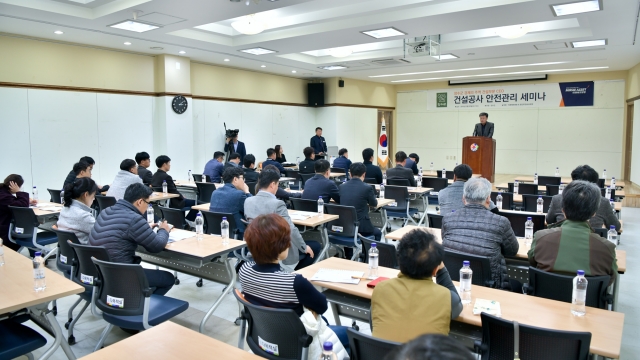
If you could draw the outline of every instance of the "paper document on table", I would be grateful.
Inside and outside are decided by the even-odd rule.
[[[179,241],[196,236],[195,232],[182,231],[178,231],[176,232],[170,232],[169,235],[169,242],[175,242]]]
[[[483,312],[494,316],[501,317],[501,312],[500,303],[496,301],[477,298],[474,305],[473,310],[473,314],[478,315]]]
[[[357,285],[362,277],[364,276],[364,272],[358,271],[341,270],[321,268],[311,279],[313,281],[318,281],[340,283],[352,284]],[[352,277],[356,277],[355,279]]]
[[[54,212],[61,211],[62,209],[62,207],[52,206],[43,206],[45,207],[41,207],[38,209],[45,211],[49,211]]]
[[[292,220],[305,220],[312,217],[319,215],[318,213],[307,212],[303,212],[299,211],[298,212],[290,213],[290,216]]]

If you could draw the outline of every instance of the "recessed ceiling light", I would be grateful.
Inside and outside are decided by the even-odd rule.
[[[448,60],[460,58],[458,56],[451,54],[442,54],[439,56],[431,56],[434,58],[438,60]]]
[[[387,28],[374,30],[364,31],[362,33],[369,36],[373,37],[377,39],[397,36],[406,35],[406,33],[400,31],[392,27],[391,28]]]
[[[319,67],[320,69],[329,70],[336,70],[345,69],[348,67],[341,65],[331,65],[329,66],[325,66]]]
[[[296,73],[297,71],[296,70],[292,70],[292,73]]]
[[[266,68],[266,65],[261,65],[261,68]]]
[[[607,41],[606,39],[603,39],[599,40],[592,40],[586,41],[572,42],[572,46],[575,48],[602,46],[607,45]]]
[[[257,47],[259,48],[254,48],[239,50],[242,52],[248,53],[254,55],[262,55],[266,54],[275,53],[276,51],[271,50],[263,48]]]
[[[110,27],[130,31],[141,33],[159,28],[159,26],[131,20],[127,20],[122,22],[121,22],[108,26]]]
[[[374,78],[383,77],[404,76],[425,74],[436,73],[460,72],[469,71],[473,71],[493,69],[514,68],[522,67],[537,66],[554,65],[568,63],[566,62],[548,62],[544,63],[521,64],[513,65],[505,65],[489,67],[466,68],[464,69],[440,70],[421,72],[406,73],[394,74],[382,75],[368,76]]]
[[[231,60],[227,59],[224,59],[225,62],[229,62]]]
[[[184,51],[179,51],[179,54],[186,54],[186,52]]]
[[[551,6],[556,17],[557,16],[561,16],[597,11],[602,10],[601,0],[590,0],[588,1],[583,1],[571,3],[555,5]]]
[[[350,56],[353,52],[353,50],[349,47],[344,47],[340,48],[337,48],[329,49],[329,52],[331,56],[340,58]]]
[[[232,28],[242,34],[249,35],[254,35],[260,33],[265,30],[266,24],[259,20],[255,18],[255,14],[245,16],[245,17],[238,21],[231,23]]]
[[[127,46],[132,44],[130,43],[132,42],[124,42],[124,45],[128,45]]]
[[[56,33],[54,34],[60,35],[64,34],[64,32],[59,30],[53,32]]]
[[[507,26],[499,28],[495,30],[496,35],[506,39],[514,39],[519,38],[527,34],[530,30],[529,25],[515,25],[513,26]]]

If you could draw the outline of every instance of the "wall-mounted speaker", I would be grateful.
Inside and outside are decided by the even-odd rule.
[[[324,83],[308,83],[308,105],[314,107],[324,106]]]
[[[339,87],[343,88],[345,83],[344,80],[339,80]]]

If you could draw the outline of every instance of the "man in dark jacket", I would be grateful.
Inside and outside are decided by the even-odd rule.
[[[226,138],[225,143],[224,150],[225,154],[226,152],[237,153],[240,155],[240,162],[243,162],[246,155],[246,148],[244,143],[239,141],[237,135],[232,138]]]
[[[305,157],[304,161],[300,162],[299,167],[299,173],[302,174],[310,174],[315,173],[314,164],[315,166],[315,158],[314,149],[311,147],[306,147],[303,151]]]
[[[377,207],[377,200],[374,192],[372,186],[363,182],[367,168],[361,163],[353,163],[350,168],[351,178],[348,182],[344,183],[339,187],[340,199],[340,204],[344,206],[351,206],[355,207],[359,224],[358,232],[364,236],[375,236],[375,241],[380,241],[382,235],[380,229],[374,227],[369,216],[369,206]]]
[[[508,218],[489,212],[490,197],[492,186],[485,178],[472,178],[465,183],[463,193],[464,207],[452,213],[444,214],[442,222],[442,234],[443,244],[446,250],[486,257],[490,258],[492,278],[496,287],[509,288],[505,256],[515,256],[520,248]]]
[[[212,192],[209,211],[215,212],[230,213],[233,215],[237,229],[243,234],[245,226],[242,220],[244,216],[244,203],[246,198],[252,197],[246,184],[244,178],[244,171],[240,168],[227,168],[223,174],[223,178],[225,185]]]
[[[315,163],[315,176],[305,182],[304,190],[302,195],[302,199],[305,199],[317,201],[322,196],[324,203],[328,203],[332,198],[336,204],[340,204],[340,192],[335,182],[329,178],[330,172],[330,163],[326,160],[317,160]]]
[[[406,153],[404,151],[400,151],[395,154],[396,167],[394,168],[388,169],[386,174],[388,179],[394,178],[399,179],[403,178],[409,180],[410,186],[415,187],[416,183],[413,173],[411,169],[405,168],[407,157]]]
[[[161,223],[156,234],[152,229],[157,225],[147,223],[145,214],[149,204],[149,198],[152,193],[151,189],[143,184],[137,183],[127,187],[123,199],[119,200],[116,204],[101,211],[89,236],[89,243],[93,246],[104,246],[109,254],[110,261],[119,263],[132,264],[136,263],[135,251],[138,246],[142,246],[149,252],[156,253],[164,250],[169,238],[169,226],[166,221]],[[167,271],[148,269],[143,269],[150,287],[156,288],[153,294],[164,295],[169,291],[175,282],[173,275]]]
[[[321,127],[317,127],[315,131],[316,131],[316,135],[310,139],[310,145],[314,150],[315,158],[319,160],[320,159],[324,159],[327,151],[327,147],[325,139],[322,136],[322,131],[323,131]]]
[[[419,157],[416,153],[412,153],[410,154],[409,154],[405,164],[405,167],[411,169],[414,175],[418,175],[419,174],[419,170],[417,165],[419,161]]]
[[[280,163],[275,160],[276,158],[276,154],[275,149],[271,148],[270,148],[268,149],[267,150],[267,158],[262,164],[262,168],[263,168],[269,165],[272,165],[276,167],[281,175],[285,174],[286,170],[284,168]]]
[[[241,167],[240,162],[241,162],[240,158],[241,158],[240,154],[234,152],[229,155],[229,159],[225,164],[223,170],[223,171],[230,167]]]
[[[383,179],[383,175],[381,170],[379,166],[373,164],[374,156],[374,150],[370,148],[367,148],[362,151],[363,163],[366,167],[366,171],[365,178],[371,178],[376,180],[376,184],[382,184]]]
[[[245,166],[243,167],[245,183],[252,182],[258,183],[259,173],[255,169],[255,156],[251,154],[247,154],[244,158],[243,165]]]
[[[338,168],[344,169],[346,174],[347,174],[347,179],[349,179],[349,174],[350,168],[352,164],[351,160],[349,160],[348,155],[348,150],[345,148],[343,148],[339,150],[339,157],[333,161],[333,167]]]
[[[165,180],[167,184],[168,193],[180,195],[179,197],[170,199],[170,208],[182,209],[189,212],[186,217],[187,220],[194,221],[198,212],[190,208],[195,205],[195,200],[184,198],[182,194],[178,190],[172,178],[168,173],[171,167],[171,160],[167,155],[162,155],[156,158],[156,165],[158,169],[152,178],[152,187],[157,188],[160,192]]]
[[[474,129],[473,136],[487,137],[492,138],[494,131],[494,124],[487,121],[489,116],[487,112],[483,112],[479,114],[480,122],[476,124]]]
[[[138,175],[142,180],[145,185],[151,185],[153,174],[148,168],[150,167],[150,155],[146,152],[140,152],[136,154],[135,159],[138,166]]]
[[[91,178],[92,170],[95,164],[94,159],[88,156],[85,156],[80,159],[78,163],[74,164],[73,168],[67,176],[64,182],[62,189],[67,185],[74,182],[78,176],[81,170],[85,172],[82,177],[87,177]],[[99,192],[109,191],[109,185],[102,186],[98,184],[97,185]]]

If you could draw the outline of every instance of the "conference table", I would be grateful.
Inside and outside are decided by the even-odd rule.
[[[513,180],[516,180],[520,182],[526,182],[531,183],[535,180],[533,176],[518,176]],[[616,188],[623,188],[627,185],[626,184],[624,180],[616,180]],[[561,179],[561,183],[567,184],[574,180],[570,177],[562,177]],[[606,186],[610,186],[611,182],[611,178],[605,180],[605,184]]]
[[[62,211],[63,205],[58,203],[48,202],[39,202],[34,206],[30,206],[33,210],[35,215],[38,217],[49,217],[58,215]]]
[[[611,358],[619,358],[621,346],[624,320],[625,315],[622,313],[587,307],[587,313],[583,318],[571,315],[571,304],[563,302],[480,286],[472,285],[472,305],[476,299],[498,300],[500,304],[503,319],[513,321],[532,326],[557,330],[590,332],[592,336],[590,347],[590,353]],[[328,269],[368,272],[368,264],[333,257],[319,262],[296,272],[323,289],[331,306],[337,325],[340,325],[338,314],[368,322],[370,317],[370,301],[374,290],[366,286],[368,280],[360,280],[357,285],[340,283],[314,281],[310,280],[321,268]],[[481,317],[472,313],[473,306],[466,305],[458,318],[452,321],[450,335],[466,339],[481,340]],[[397,277],[399,270],[379,266],[379,276],[391,278]]]
[[[84,288],[59,274],[45,267],[46,290],[36,293],[33,288],[33,267],[32,260],[4,246],[4,253],[5,264],[0,267],[0,315],[18,311],[22,309],[27,308],[33,322],[42,328],[50,332],[54,337],[54,342],[38,359],[47,359],[61,346],[68,359],[76,359],[54,314],[48,310],[49,303],[55,300],[84,292]]]
[[[430,192],[433,191],[433,188],[423,187],[416,187],[406,186],[408,191],[409,195],[415,196],[415,199],[422,198],[424,211],[420,219],[417,224],[418,225],[422,224],[427,215],[428,205],[428,201],[427,197]],[[379,192],[381,185],[374,185],[375,189]],[[385,227],[382,229],[386,230],[387,219],[386,218],[386,212],[385,215]]]
[[[493,191],[502,191],[506,192],[508,189],[508,183],[502,183],[493,186]],[[523,203],[522,194],[517,194],[513,193],[513,201],[516,203]],[[624,198],[626,195],[623,190],[616,190],[615,195],[616,198]],[[614,202],[616,207],[616,211],[620,211],[622,207],[622,202]],[[546,186],[540,185],[538,187],[538,191],[546,191]]]
[[[143,246],[138,246],[136,253],[146,262],[154,265],[226,285],[225,289],[209,309],[200,323],[199,332],[203,332],[205,324],[227,294],[234,288],[237,277],[236,272],[231,263],[231,259],[228,254],[234,251],[239,250],[246,246],[246,242],[233,239],[229,239],[229,245],[223,245],[221,236],[204,234],[202,240],[198,241],[194,232],[173,228],[170,233],[170,239],[164,250],[158,253],[150,253]]]
[[[170,321],[165,322],[120,341],[82,358],[86,360],[107,360],[132,358],[135,354],[151,359],[195,359],[215,356],[216,360],[257,360],[263,358],[233,346],[194,331]]]

